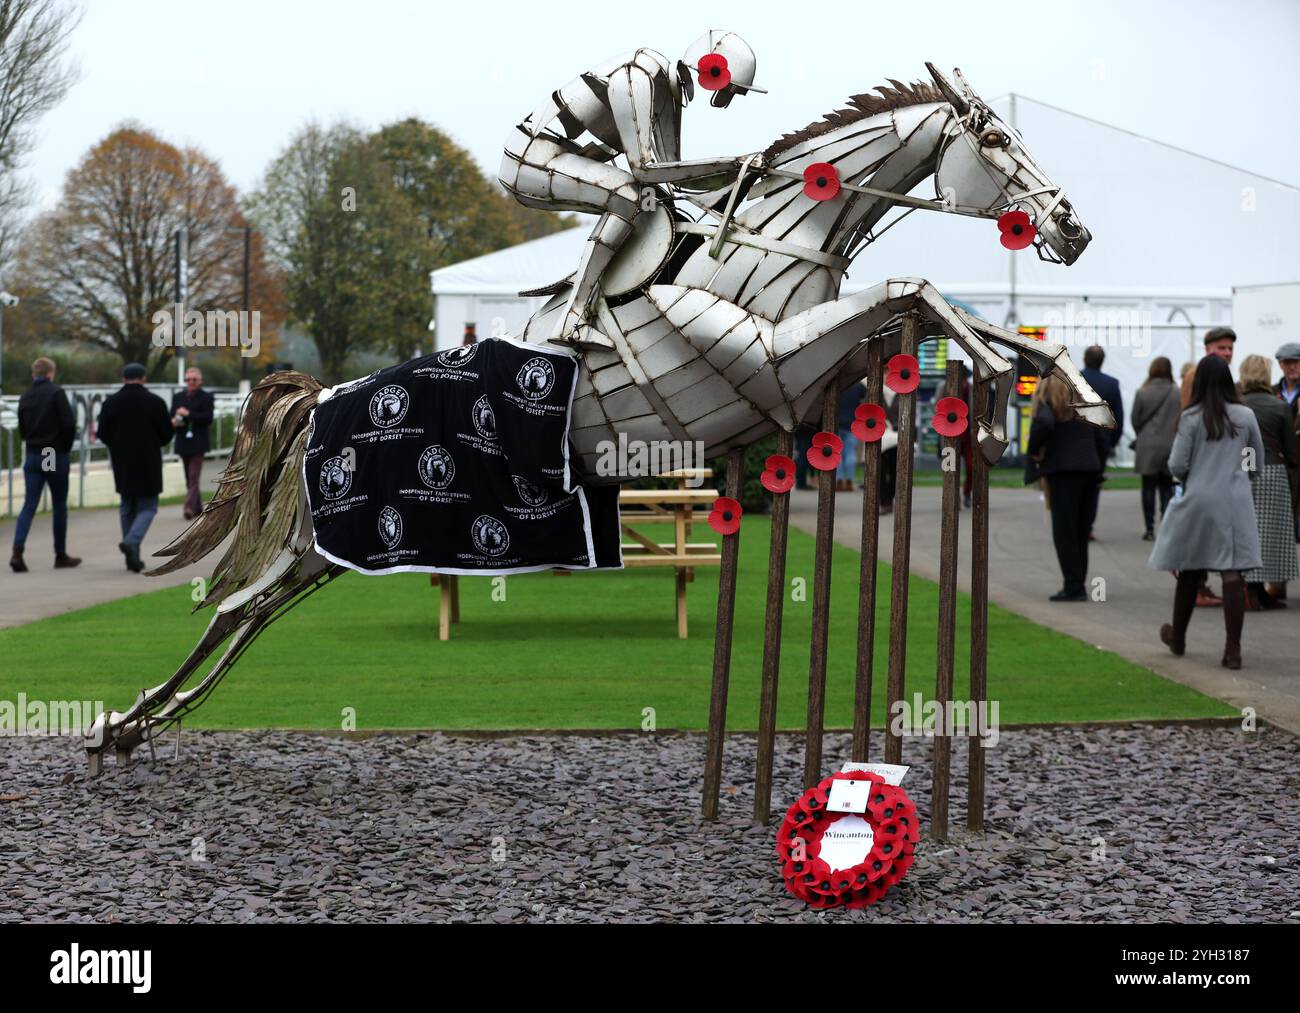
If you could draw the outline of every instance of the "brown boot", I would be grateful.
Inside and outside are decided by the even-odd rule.
[[[14,549],[11,556],[10,565],[14,573],[23,573],[28,572],[28,568],[25,563],[23,557],[23,550]]]
[[[79,557],[73,557],[65,553],[56,554],[54,565],[55,569],[74,568],[80,565],[83,560]]]
[[[1240,641],[1244,618],[1246,598],[1245,583],[1239,574],[1234,577],[1223,577],[1223,600],[1225,631],[1225,644],[1222,665],[1230,670],[1239,670],[1242,666]]]
[[[1196,599],[1202,575],[1197,571],[1187,571],[1179,575],[1175,589],[1172,624],[1166,624],[1161,627],[1160,638],[1176,656],[1182,656],[1185,651],[1185,633],[1196,605]]]

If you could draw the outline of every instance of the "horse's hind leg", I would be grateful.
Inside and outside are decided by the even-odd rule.
[[[143,692],[128,712],[101,714],[87,734],[85,743],[92,775],[101,769],[103,752],[112,746],[120,757],[129,754],[137,746],[200,705],[261,631],[304,599],[344,571],[313,554],[301,562],[301,568],[278,587],[271,587],[236,606],[217,613],[199,643],[172,677],[158,687]],[[220,658],[197,685],[188,690],[180,690],[208,656],[229,638],[229,642]]]

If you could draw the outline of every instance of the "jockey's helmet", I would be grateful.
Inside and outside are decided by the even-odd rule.
[[[712,92],[711,104],[722,109],[728,106],[735,95],[753,91],[765,93],[764,89],[755,87],[756,57],[750,46],[735,33],[721,30],[711,30],[689,47],[682,61],[703,89]]]

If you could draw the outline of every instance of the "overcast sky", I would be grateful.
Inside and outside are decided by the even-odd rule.
[[[758,82],[772,93],[746,97],[724,112],[697,101],[685,115],[686,156],[752,151],[888,78],[925,78],[924,60],[959,67],[986,99],[1014,91],[1289,183],[1300,184],[1300,0],[1198,0],[910,2],[906,0],[665,2],[468,0],[452,4],[390,0],[89,0],[71,46],[82,76],[63,104],[42,121],[30,170],[48,203],[86,149],[124,120],[137,120],[176,144],[193,143],[217,158],[240,189],[254,187],[266,166],[305,121],[346,119],[367,128],[414,114],[448,130],[494,176],[506,131],[554,89],[605,58],[646,45],[674,58],[709,27],[742,33],[758,55]],[[1054,170],[1067,183],[1068,167]]]

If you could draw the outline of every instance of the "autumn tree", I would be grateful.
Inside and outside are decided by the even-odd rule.
[[[8,264],[20,225],[20,217],[30,198],[30,186],[20,177],[21,168],[32,147],[34,123],[63,99],[76,76],[65,59],[68,38],[79,18],[79,12],[55,0],[0,0],[0,269]]]
[[[25,287],[43,292],[54,313],[60,336],[113,351],[125,362],[138,361],[156,371],[177,353],[171,345],[160,347],[154,340],[159,310],[171,310],[176,300],[175,235],[183,227],[188,233],[187,311],[239,311],[243,297],[243,248],[241,230],[248,224],[238,198],[215,161],[196,148],[178,149],[143,128],[127,125],[107,136],[68,174],[58,205],[37,219],[24,237],[17,273]],[[265,355],[270,353],[284,311],[277,281],[267,270],[260,237],[254,236],[251,260],[250,308],[261,314],[261,339]]]
[[[317,346],[326,380],[332,383],[345,377],[348,356],[359,350],[385,350],[403,359],[425,343],[431,307],[429,273],[438,267],[483,254],[566,227],[562,216],[516,207],[493,180],[489,180],[467,152],[434,127],[416,118],[389,125],[368,136],[349,126],[306,126],[269,168],[252,205],[276,263],[284,270],[288,313],[308,330]]]

